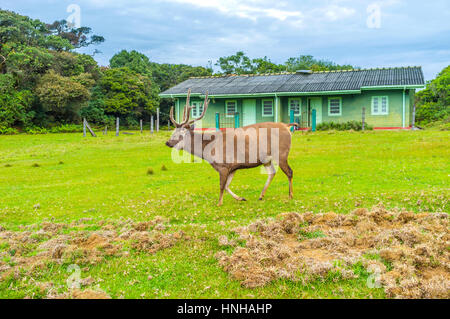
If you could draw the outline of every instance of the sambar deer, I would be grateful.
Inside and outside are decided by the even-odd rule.
[[[228,129],[216,132],[206,131],[194,131],[193,124],[205,117],[209,104],[208,93],[206,93],[202,114],[198,118],[190,120],[190,116],[193,106],[190,105],[190,89],[188,93],[181,123],[177,123],[173,116],[173,106],[170,111],[170,119],[175,129],[170,139],[166,142],[167,146],[179,150],[183,150],[207,161],[220,174],[220,194],[218,206],[222,206],[224,190],[228,191],[237,201],[246,201],[246,199],[235,194],[229,188],[234,175],[237,170],[257,167],[263,165],[267,170],[268,178],[258,200],[262,200],[276,172],[273,161],[276,161],[289,180],[289,198],[293,199],[293,172],[287,161],[291,145],[291,133],[289,128],[298,124],[290,124],[267,122],[246,126],[240,129]]]

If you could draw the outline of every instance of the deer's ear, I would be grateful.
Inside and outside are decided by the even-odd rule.
[[[194,128],[194,125],[186,125],[181,128],[183,128],[189,130],[194,130],[195,126]]]

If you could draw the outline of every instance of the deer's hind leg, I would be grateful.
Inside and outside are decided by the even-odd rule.
[[[268,163],[263,166],[266,168],[268,176],[268,178],[265,185],[259,198],[259,200],[262,200],[264,197],[267,189],[271,183],[274,177],[276,172],[272,162]]]
[[[220,192],[219,201],[217,206],[222,206],[223,202],[223,194],[226,187],[227,182],[228,178],[228,172],[220,171],[219,170],[220,178]]]
[[[225,187],[225,188],[228,192],[234,198],[239,201],[246,201],[246,199],[242,197],[240,197],[233,192],[231,190],[229,187],[231,183],[235,173],[235,171],[233,171],[233,172],[229,174]]]
[[[279,166],[284,173],[285,173],[288,178],[289,182],[289,198],[292,199],[293,199],[293,171],[287,162],[287,159],[281,160],[280,158],[280,161]]]

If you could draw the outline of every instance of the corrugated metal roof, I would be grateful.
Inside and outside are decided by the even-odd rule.
[[[321,71],[308,74],[302,73],[289,73],[254,75],[236,75],[220,76],[198,77],[191,78],[161,93],[161,95],[180,94],[186,94],[189,88],[193,94],[204,94],[208,91],[210,95],[273,93],[308,92],[350,91],[359,90],[363,87],[392,86],[401,86],[405,85],[420,86],[424,85],[424,77],[421,67],[401,67],[397,68],[367,69],[356,70],[334,71]]]

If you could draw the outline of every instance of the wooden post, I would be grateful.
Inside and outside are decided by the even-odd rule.
[[[143,121],[141,118],[140,123],[140,131],[142,135],[143,132]]]
[[[294,118],[294,109],[291,109],[290,112],[290,123],[294,123],[295,119]],[[294,132],[294,126],[291,127],[291,132]]]
[[[416,103],[413,104],[412,120],[412,130],[416,129],[415,128],[415,124],[416,110]]]
[[[103,134],[106,135],[107,135],[107,126],[106,124],[105,129]]]
[[[161,109],[157,108],[157,112],[156,127],[156,132],[159,132],[159,121],[160,119],[159,120],[160,113],[159,115],[160,110]]]
[[[168,120],[168,129],[170,132],[170,120]]]
[[[119,136],[119,121],[120,121],[118,116],[116,119],[116,136]]]
[[[317,113],[316,109],[313,109],[312,112],[312,132],[315,132],[316,130],[316,111]]]
[[[240,116],[239,112],[235,112],[235,122],[234,124],[235,128],[239,128],[240,126]]]
[[[365,107],[363,107],[362,110],[362,129],[364,132],[365,128]]]
[[[87,121],[85,120],[84,119],[85,124],[85,128],[86,126],[89,131],[91,135],[91,136],[96,137],[97,137],[95,133],[91,128]]]
[[[151,119],[151,134],[155,133],[154,132],[154,118],[152,114]]]
[[[221,130],[220,129],[220,113],[216,112],[215,118],[216,130],[217,131]]]
[[[86,137],[86,120],[87,119],[83,118],[83,137]]]

